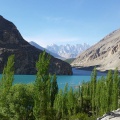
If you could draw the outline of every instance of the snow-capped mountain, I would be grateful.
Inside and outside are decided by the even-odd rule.
[[[52,52],[57,54],[62,57],[67,59],[70,58],[76,58],[80,53],[84,51],[90,47],[91,46],[85,43],[84,44],[80,44],[72,45],[68,44],[64,45],[57,45],[55,44],[47,46],[46,49]]]
[[[48,53],[55,57],[56,58],[58,58],[63,60],[66,59],[62,57],[58,55],[58,54],[48,50],[47,49],[42,47],[36,43],[32,41],[28,43],[32,44],[31,45],[43,51],[44,50]]]

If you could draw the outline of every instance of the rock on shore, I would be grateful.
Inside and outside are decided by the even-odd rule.
[[[96,119],[99,120],[120,120],[120,108],[118,109],[113,111],[105,114],[101,117]]]

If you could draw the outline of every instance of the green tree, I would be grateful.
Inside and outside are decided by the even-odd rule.
[[[107,75],[106,82],[107,91],[105,92],[107,92],[106,97],[107,101],[106,102],[107,107],[106,105],[106,112],[108,112],[112,110],[112,98],[113,94],[112,96],[113,91],[112,93],[113,89],[113,79],[112,72],[113,71],[109,70]]]
[[[95,99],[96,95],[95,97],[96,89],[97,74],[96,67],[95,67],[92,72],[91,77],[91,96],[92,110],[94,114],[95,110],[95,101],[96,97]]]
[[[64,88],[63,94],[63,98],[62,105],[63,103],[62,113],[63,117],[62,115],[63,119],[68,113],[67,106],[67,101],[68,103],[67,99],[68,89],[68,84],[67,82]]]
[[[96,90],[95,99],[96,97],[95,101],[96,111],[97,116],[99,112],[101,106],[100,105],[100,96],[101,98],[100,94],[102,90],[101,89],[101,80],[98,80],[96,86]],[[103,97],[103,96],[102,95],[102,97]]]
[[[51,83],[51,106],[52,108],[54,104],[55,96],[56,96],[58,92],[58,88],[57,79],[56,75],[54,75],[52,80]]]
[[[56,112],[56,120],[60,120],[61,119],[63,115],[62,116],[63,106],[64,108],[63,103],[63,92],[61,88],[58,92],[58,93],[55,98],[54,104],[54,108]]]
[[[49,117],[47,109],[48,111],[48,109],[50,97],[50,78],[49,71],[50,59],[50,55],[48,54],[46,54],[45,50],[43,53],[39,55],[39,59],[37,63],[36,62],[37,74],[34,86],[35,95],[34,96],[34,105],[33,112],[36,119],[37,120],[47,120]]]
[[[79,90],[78,94],[79,98],[78,96],[78,100],[80,107],[79,109],[81,110],[78,112],[82,112],[83,106],[83,85],[79,86],[78,92]]]
[[[112,101],[113,105],[112,109],[114,110],[118,108],[118,94],[119,88],[118,90],[119,86],[119,76],[118,71],[119,70],[115,69],[113,79],[113,98],[112,96],[113,102]]]
[[[67,99],[67,107],[68,113],[70,116],[74,114],[75,108],[75,103],[76,105],[75,100],[75,99],[72,87],[71,87],[69,91],[68,90]]]
[[[9,93],[9,91],[12,86],[12,85],[14,78],[14,55],[11,55],[8,59],[7,63],[4,68],[3,71],[2,78],[0,82],[0,114],[4,115],[4,116],[8,117],[9,107],[7,103],[6,97]]]
[[[33,115],[33,107],[34,103],[33,96],[34,92],[33,94],[33,86],[22,84],[16,84],[12,86],[10,90],[8,95],[6,97],[6,102],[7,100],[6,106],[9,106],[8,109],[9,107],[8,112],[9,120],[35,120],[34,116]],[[30,91],[32,88],[32,92]]]
[[[106,97],[103,96],[106,96],[107,92],[106,94],[106,88],[107,90],[106,86],[106,82],[104,77],[102,76],[99,82],[99,87],[96,94],[100,95],[99,96],[98,100],[99,98],[99,106],[100,104],[99,109],[99,114],[102,115],[106,112],[106,101],[107,101]]]
[[[6,96],[6,95],[9,91],[9,90],[12,85],[14,78],[14,55],[10,55],[12,56],[9,56],[7,63],[4,68],[3,70],[2,77],[1,82],[0,80],[1,87],[0,87],[2,90],[3,95]]]

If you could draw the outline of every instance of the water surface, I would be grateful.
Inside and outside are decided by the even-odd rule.
[[[84,80],[85,82],[90,80],[91,78],[91,73],[92,71],[81,70],[74,68],[73,69],[73,75],[57,75],[57,80],[59,88],[63,88],[67,82],[69,86],[75,87],[82,83]],[[15,75],[15,77],[14,84],[19,83],[27,84],[29,83],[33,83],[35,81],[36,77],[35,75]],[[102,76],[104,76],[107,74],[105,73],[98,72],[98,78]]]

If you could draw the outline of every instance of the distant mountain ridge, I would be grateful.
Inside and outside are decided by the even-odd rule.
[[[45,48],[44,48],[36,43],[37,42],[32,41],[28,42],[33,46],[43,51],[45,50],[45,51],[56,58],[58,58],[63,60],[66,59],[62,57],[57,54],[50,51]]]
[[[71,58],[75,58],[82,52],[90,47],[91,46],[85,43],[83,45],[81,44],[72,45],[68,44],[64,45],[57,45],[55,44],[47,46],[46,49],[52,52],[57,54],[62,57],[67,59]]]
[[[96,66],[97,69],[101,71],[111,70],[109,69],[114,70],[115,68],[119,68],[117,69],[120,70],[120,29],[119,29],[117,30],[116,30],[106,36],[96,44],[92,46],[88,49],[79,55],[71,64],[72,66],[81,67],[86,68],[84,67],[89,67]]]

